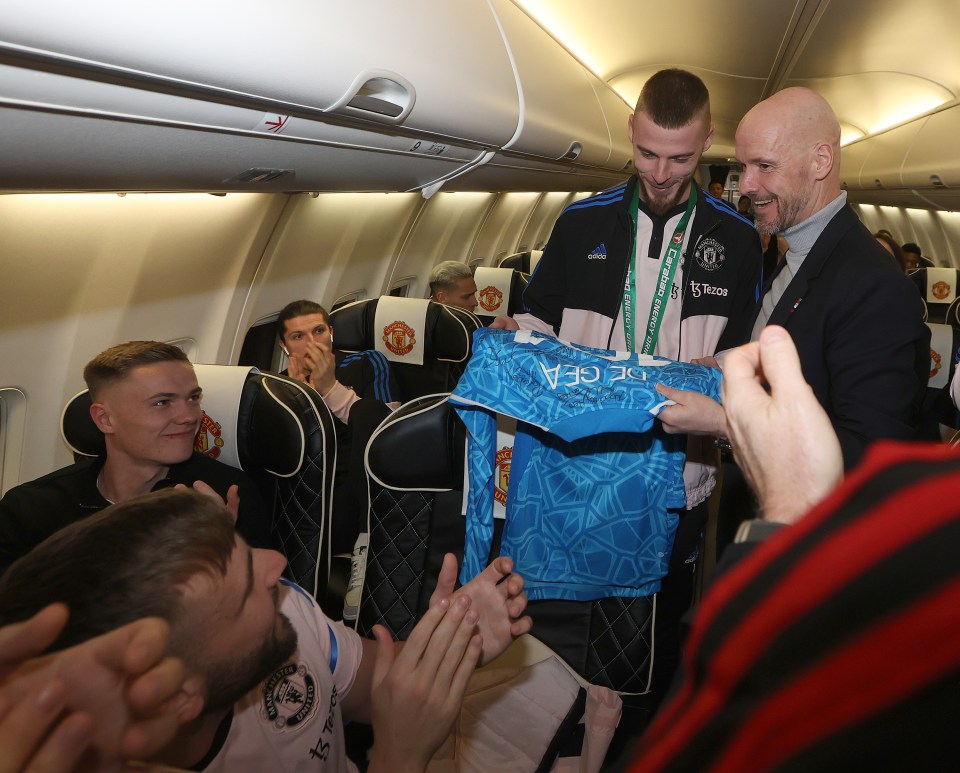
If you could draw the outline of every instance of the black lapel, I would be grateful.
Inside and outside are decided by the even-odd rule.
[[[785,290],[777,305],[771,313],[768,324],[786,325],[793,311],[800,305],[811,284],[819,275],[827,262],[832,256],[839,240],[851,227],[860,222],[856,215],[849,206],[845,205],[830,221],[801,265],[799,270]]]

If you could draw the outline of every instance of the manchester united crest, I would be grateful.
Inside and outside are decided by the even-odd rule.
[[[942,358],[940,354],[931,348],[930,352],[931,358],[931,370],[929,376],[931,379],[935,377],[942,367]]]
[[[948,297],[951,289],[949,283],[944,281],[936,281],[932,287],[932,293],[937,300],[942,300]]]
[[[263,702],[260,715],[278,730],[292,730],[308,719],[315,713],[317,706],[317,692],[316,679],[305,664],[288,663],[275,671],[263,685]]]
[[[507,494],[512,457],[512,447],[504,447],[497,452],[495,459],[496,469],[494,495],[495,500],[502,505],[506,505]]]
[[[224,443],[221,424],[214,421],[206,412],[202,412],[199,432],[195,440],[195,451],[208,456],[214,459],[218,458]]]
[[[721,268],[725,261],[725,249],[719,242],[712,238],[705,238],[699,243],[696,250],[695,257],[698,265],[706,271],[711,272],[715,271]]]
[[[397,320],[386,326],[383,330],[382,340],[387,349],[396,355],[400,356],[408,354],[413,348],[416,342],[415,335],[415,331],[408,325],[402,321]]]
[[[502,305],[503,299],[503,293],[495,287],[488,286],[478,293],[478,298],[480,306],[487,311],[496,311]]]

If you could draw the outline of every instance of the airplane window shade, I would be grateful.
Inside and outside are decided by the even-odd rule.
[[[360,290],[344,294],[336,298],[329,310],[331,313],[342,307],[368,297],[366,290]]]
[[[10,388],[0,388],[0,495],[19,483],[19,472],[25,432],[26,398],[21,390]]]

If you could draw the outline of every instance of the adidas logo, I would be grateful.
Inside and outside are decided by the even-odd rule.
[[[607,260],[607,254],[606,249],[604,243],[602,243],[595,248],[587,257],[588,260]]]

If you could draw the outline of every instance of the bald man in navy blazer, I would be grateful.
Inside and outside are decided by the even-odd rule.
[[[766,323],[785,326],[798,348],[804,378],[828,414],[840,440],[846,470],[854,466],[873,439],[916,439],[930,367],[930,331],[924,323],[921,296],[848,206],[839,180],[839,123],[828,102],[810,89],[789,87],[757,105],[741,120],[736,137],[736,155],[742,164],[741,191],[752,198],[758,230],[784,237],[790,248],[767,283],[752,335],[755,340]],[[726,437],[726,421],[721,407],[691,394],[663,389],[678,405],[664,409],[659,416],[668,431],[708,433]]]

